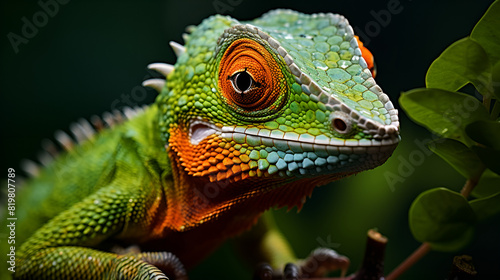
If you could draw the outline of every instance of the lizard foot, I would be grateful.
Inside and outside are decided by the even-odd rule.
[[[157,280],[161,279],[180,280],[188,280],[187,272],[180,260],[173,254],[169,252],[152,252],[132,253],[137,250],[133,250],[124,256],[123,260],[138,260],[138,274],[137,279],[153,279]],[[126,267],[123,263],[121,266]]]
[[[188,278],[186,270],[184,266],[180,260],[172,253],[168,252],[141,252],[139,246],[134,245],[124,248],[125,247],[116,246],[111,249],[111,251],[119,255],[130,256],[145,262],[157,268],[163,272],[161,275],[168,275],[169,277],[164,279],[178,280],[187,280]],[[152,276],[152,279],[163,279],[165,278],[154,278],[158,276]]]
[[[271,266],[267,263],[260,263],[256,268],[254,272],[253,280],[272,280],[273,278],[273,270]]]
[[[295,280],[304,279],[300,273],[300,268],[296,265],[292,263],[287,263],[283,271],[284,272],[274,271],[270,265],[266,263],[261,263],[256,269],[254,275],[253,280]]]
[[[268,263],[259,264],[255,271],[254,275],[253,280],[271,280],[275,279],[286,280],[296,280],[300,279],[299,267],[294,264],[290,263],[286,264],[284,270],[282,274],[278,273],[274,273],[272,268]]]
[[[344,276],[349,266],[350,262],[348,258],[337,253],[333,250],[326,248],[318,248],[311,253],[306,259],[298,262],[298,265],[291,263],[286,264],[282,273],[273,270],[269,264],[265,263],[258,265],[254,274],[253,280],[271,280],[277,279],[294,280],[321,277],[329,272],[341,269],[342,278]]]
[[[157,267],[167,275],[170,276],[169,279],[174,280],[188,280],[187,272],[180,260],[173,254],[168,252],[144,252],[137,255],[140,259]]]
[[[350,260],[345,256],[339,254],[335,251],[331,249],[325,248],[318,248],[311,253],[306,259],[302,261],[300,265],[301,273],[302,278],[307,278],[320,277],[325,275],[326,273],[337,270],[341,269],[341,276],[343,277],[347,271],[350,264]]]

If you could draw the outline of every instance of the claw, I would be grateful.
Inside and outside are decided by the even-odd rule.
[[[269,264],[265,263],[262,263],[258,265],[254,272],[253,280],[272,280],[273,273],[273,269],[272,268]]]
[[[289,263],[285,265],[284,272],[284,280],[298,280],[299,278],[299,269],[296,265],[292,263]]]

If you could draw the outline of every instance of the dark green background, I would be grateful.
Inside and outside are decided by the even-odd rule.
[[[187,25],[197,24],[204,18],[217,12],[213,1],[70,1],[59,9],[27,44],[21,44],[16,55],[7,37],[9,31],[21,35],[23,16],[32,21],[32,16],[42,8],[34,1],[18,1],[8,0],[0,3],[1,55],[0,65],[2,133],[1,142],[2,171],[14,166],[20,175],[19,163],[22,158],[34,158],[42,138],[51,138],[56,129],[66,129],[72,121],[111,110],[113,101],[122,99],[122,95],[130,96],[148,73],[145,67],[148,63],[159,61],[174,63],[176,58],[167,43],[171,40],[182,42],[181,35]],[[277,221],[299,256],[303,257],[329,238],[339,252],[348,255],[352,261],[351,273],[359,267],[364,249],[366,230],[376,227],[389,238],[386,256],[386,272],[390,271],[420,244],[413,239],[407,224],[407,211],[414,198],[425,189],[443,186],[459,191],[465,180],[435,155],[425,156],[403,181],[390,188],[385,176],[390,172],[397,174],[404,161],[423,152],[414,142],[430,139],[431,135],[425,130],[415,125],[401,112],[402,142],[391,159],[382,167],[317,189],[301,212],[278,210]],[[397,101],[400,92],[423,86],[426,70],[432,61],[451,43],[467,35],[492,1],[418,1],[400,0],[402,11],[392,16],[390,22],[367,45],[376,57],[378,72],[377,81],[399,109]],[[272,1],[232,0],[240,3],[224,13],[243,20],[253,19],[272,8],[291,8],[305,13],[330,12],[344,14],[354,26],[364,29],[367,23],[375,20],[371,13],[386,9],[388,1]],[[482,279],[500,278],[498,229],[498,219],[480,226],[475,241],[461,252],[472,255]],[[192,272],[192,279],[250,279],[250,269],[234,257],[230,242]],[[453,254],[432,252],[401,279],[445,279]],[[148,89],[148,95],[137,103],[145,104],[153,101],[156,93]]]

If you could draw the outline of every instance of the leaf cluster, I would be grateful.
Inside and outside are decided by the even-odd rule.
[[[405,112],[416,122],[440,137],[428,144],[429,149],[443,159],[467,180],[461,194],[445,188],[435,188],[424,192],[415,199],[409,211],[409,220],[411,231],[417,240],[430,243],[433,249],[443,251],[456,251],[468,244],[472,237],[477,223],[484,221],[500,213],[500,43],[500,1],[496,0],[490,7],[474,28],[470,36],[457,41],[448,47],[429,67],[426,77],[426,88],[413,89],[402,94],[399,101]],[[463,93],[464,86],[472,85],[475,90],[474,94]],[[471,189],[474,199],[468,200],[467,196]]]

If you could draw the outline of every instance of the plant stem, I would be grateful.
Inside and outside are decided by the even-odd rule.
[[[477,175],[473,177],[468,179],[462,189],[460,193],[466,198],[468,197],[479,181],[483,173],[486,168],[484,166],[483,168],[479,173],[478,171]]]
[[[470,179],[468,179],[465,184],[460,193],[466,198],[468,197],[473,189],[477,184],[477,181]]]
[[[483,97],[483,104],[485,107],[487,111],[487,112],[491,112],[490,111],[491,98],[485,97]]]
[[[430,247],[429,243],[424,242],[426,243],[422,243],[420,247],[416,250],[403,262],[395,269],[384,279],[388,280],[394,280],[415,264],[415,263],[428,253],[430,251]]]

